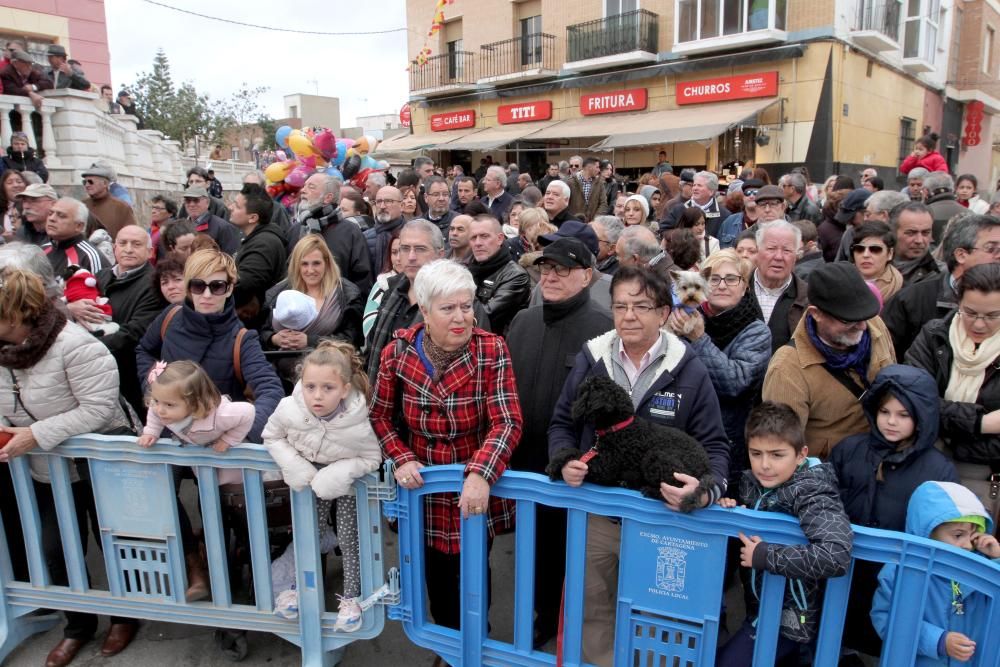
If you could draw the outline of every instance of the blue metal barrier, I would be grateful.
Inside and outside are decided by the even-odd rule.
[[[147,450],[136,446],[135,438],[89,435],[71,439],[51,452],[30,454],[47,459],[68,575],[69,586],[52,586],[43,553],[39,510],[26,456],[10,461],[31,581],[14,580],[6,537],[0,529],[0,663],[23,640],[60,622],[57,617],[32,615],[38,609],[68,610],[213,627],[271,632],[302,648],[302,665],[333,666],[347,643],[377,636],[384,627],[384,605],[398,601],[398,572],[390,571],[389,594],[364,613],[362,628],[352,633],[335,632],[336,610],[327,611],[323,582],[315,498],[311,489],[291,493],[292,533],[296,561],[299,616],[294,621],[275,616],[271,586],[271,555],[262,474],[279,472],[265,448],[244,444],[221,455],[208,448],[158,444]],[[173,482],[173,467],[195,467],[211,585],[212,601],[187,603],[184,598],[187,582]],[[242,469],[249,540],[248,546],[254,590],[253,605],[234,603],[226,557],[226,546],[216,469]],[[384,586],[380,504],[394,496],[395,484],[382,485],[374,474],[356,482],[363,598]],[[93,589],[88,581],[70,482],[72,459],[87,461],[94,494],[108,590]]]
[[[565,665],[581,665],[585,546],[588,514],[622,518],[621,543],[614,665],[621,667],[636,665],[710,666],[714,661],[722,595],[727,538],[742,532],[775,544],[801,544],[806,542],[795,518],[749,510],[712,508],[685,515],[667,510],[663,503],[641,497],[637,492],[585,484],[577,490],[530,473],[506,472],[492,490],[494,495],[516,500],[514,608],[513,642],[488,637],[486,579],[486,521],[481,515],[462,522],[461,551],[462,630],[458,631],[433,624],[428,618],[422,572],[424,559],[423,497],[430,493],[461,492],[464,467],[454,465],[421,469],[424,485],[415,491],[400,488],[396,500],[383,505],[387,515],[399,519],[401,586],[401,604],[389,609],[389,618],[401,621],[410,640],[436,652],[453,665],[537,666],[555,664],[555,656],[532,649],[532,636],[536,505],[568,509],[563,656]],[[882,666],[914,665],[926,589],[931,574],[951,579],[990,598],[982,627],[995,628],[1000,617],[1000,566],[939,542],[895,532],[855,527],[854,559],[899,565]],[[845,576],[827,581],[814,665],[837,665],[851,573]],[[774,665],[785,579],[779,575],[764,574],[754,665]],[[980,639],[971,665],[993,667],[1000,664],[1000,632],[986,631]]]

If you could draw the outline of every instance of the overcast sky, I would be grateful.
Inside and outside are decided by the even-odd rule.
[[[138,0],[105,0],[113,82],[116,88],[132,83],[140,72],[151,72],[156,49],[163,48],[168,57],[174,82],[191,81],[199,92],[215,98],[227,96],[239,88],[242,82],[270,87],[260,103],[273,118],[284,116],[283,95],[298,93],[327,95],[340,98],[342,126],[353,126],[356,116],[398,112],[407,99],[406,34],[330,36],[302,35],[240,26],[196,17]],[[285,0],[265,2],[258,0],[162,0],[164,4],[226,19],[289,29],[332,32],[384,30],[405,27],[405,0]]]

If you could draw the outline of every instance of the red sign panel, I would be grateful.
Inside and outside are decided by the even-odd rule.
[[[516,104],[502,105],[498,107],[498,122],[501,124],[510,124],[526,122],[546,120],[551,119],[552,115],[552,101],[543,100]]]
[[[410,106],[407,102],[400,110],[399,115],[400,123],[402,127],[411,127],[411,113]]]
[[[678,83],[676,87],[676,100],[679,105],[733,100],[749,98],[777,96],[778,92],[778,71],[767,72]]]
[[[584,115],[595,115],[615,113],[630,111],[644,110],[647,105],[647,91],[644,87],[610,92],[582,95],[580,99],[580,112]]]
[[[430,117],[431,131],[443,131],[457,129],[470,128],[475,126],[475,110],[471,109],[441,114],[435,114]]]

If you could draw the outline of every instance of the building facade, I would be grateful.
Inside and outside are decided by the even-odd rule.
[[[995,177],[991,118],[984,119],[978,147],[961,142],[967,103],[982,94],[959,86],[962,58],[951,53],[969,51],[958,29],[973,22],[971,6],[992,12],[997,0],[664,0],[495,0],[481,3],[457,2],[445,7],[445,23],[428,44],[432,53],[423,64],[410,63],[411,134],[386,141],[385,151],[437,151],[439,162],[474,166],[487,154],[497,162],[515,161],[536,174],[548,163],[585,151],[603,151],[626,174],[649,170],[662,149],[674,167],[708,168],[724,174],[750,162],[778,173],[804,163],[816,178],[832,173],[855,175],[872,165],[892,181],[899,163],[926,128],[942,135],[940,150],[954,170],[967,163],[983,181]],[[434,14],[435,0],[407,0],[408,25],[423,26]],[[408,55],[415,60],[427,41],[421,31],[411,31]],[[980,29],[985,41],[993,34]]]

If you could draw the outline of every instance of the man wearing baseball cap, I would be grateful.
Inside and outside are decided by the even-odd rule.
[[[22,213],[23,223],[17,233],[16,240],[36,245],[41,246],[49,241],[46,229],[46,222],[53,204],[58,200],[59,196],[52,186],[42,183],[28,185],[16,198],[22,203]]]
[[[564,383],[571,369],[565,360],[575,358],[587,341],[613,329],[614,324],[609,311],[591,301],[589,285],[595,277],[593,253],[581,239],[564,235],[547,244],[535,262],[541,272],[542,303],[517,314],[510,327],[507,338],[524,419],[521,443],[509,462],[511,469],[543,473],[548,461],[548,426]],[[541,646],[557,633],[564,572],[564,558],[540,558],[535,560],[535,647]],[[536,543],[540,553],[565,553],[565,512],[539,506],[536,518]]]
[[[772,358],[763,384],[763,399],[789,404],[805,425],[805,434],[810,454],[825,460],[834,446],[847,436],[868,431],[870,427],[861,405],[861,399],[879,371],[895,361],[890,334],[879,316],[880,303],[873,290],[864,280],[854,264],[843,262],[821,265],[811,272],[808,287],[809,307],[795,330],[790,344],[780,347]]]

